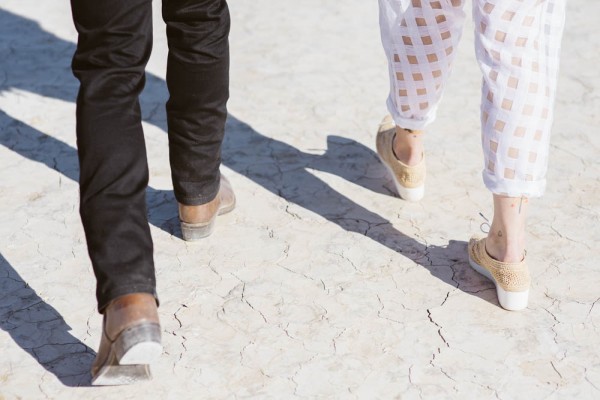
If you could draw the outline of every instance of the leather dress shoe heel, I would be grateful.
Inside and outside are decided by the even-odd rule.
[[[159,357],[162,351],[160,327],[155,297],[146,293],[136,293],[119,297],[109,304],[104,313],[103,326],[103,332],[98,353],[92,367],[92,385],[122,385],[151,379],[149,365]]]
[[[181,225],[182,236],[185,241],[195,241],[207,237],[213,232],[217,216],[230,212],[235,208],[236,200],[234,192],[228,179],[221,175],[220,187],[217,196],[210,202],[202,205],[192,206],[179,204],[179,213]]]

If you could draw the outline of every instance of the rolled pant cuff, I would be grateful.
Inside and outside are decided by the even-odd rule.
[[[533,181],[526,181],[511,179],[502,179],[484,170],[482,173],[484,183],[487,188],[494,194],[512,197],[523,197],[532,198],[541,197],[544,193],[546,185],[546,179],[544,179]]]
[[[207,188],[203,188],[203,193],[195,196],[185,195],[175,192],[175,197],[180,204],[193,206],[205,204],[215,199],[219,191],[220,187],[220,177],[215,183],[211,185]]]
[[[147,293],[152,295],[156,300],[158,307],[159,301],[155,287],[151,285],[128,285],[126,286],[118,287],[105,294],[98,298],[98,312],[103,315],[104,309],[114,300],[119,297],[130,294],[139,293]]]
[[[425,119],[421,119],[407,118],[402,116],[395,105],[393,101],[390,96],[387,102],[387,108],[395,123],[398,126],[405,129],[416,130],[424,130],[424,128],[435,120],[436,114],[436,107],[432,107],[429,111]]]

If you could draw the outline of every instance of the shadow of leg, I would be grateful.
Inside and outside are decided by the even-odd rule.
[[[0,126],[4,128],[0,130],[0,144],[20,155],[30,160],[41,163],[59,172],[67,178],[77,182],[79,177],[77,150],[66,143],[42,132],[12,117],[4,112],[0,111]],[[148,187],[147,191],[148,217],[150,223],[169,234],[181,236],[177,214],[176,202],[172,190],[160,190]]]
[[[71,329],[60,314],[51,306],[40,298],[35,291],[19,275],[4,257],[0,253],[0,328],[8,333],[17,345],[29,354],[42,366],[49,372],[53,374],[66,386],[90,386],[90,378],[89,370],[96,353],[81,341],[69,333]]]
[[[376,152],[364,145],[354,140],[334,135],[327,136],[327,150],[325,154],[319,157],[313,162],[312,167],[318,170],[336,175],[346,180],[373,192],[390,196],[398,197],[394,184],[386,168],[380,161]]]
[[[401,254],[429,271],[432,275],[447,284],[474,296],[490,301],[489,297],[480,288],[489,288],[489,283],[468,267],[466,241],[451,241],[445,246],[427,245],[405,234],[394,226],[389,220],[362,206],[335,190],[307,170],[311,168],[334,173],[352,181],[363,173],[368,162],[378,162],[372,151],[354,141],[337,137],[329,141],[328,153],[322,156],[305,153],[281,141],[264,136],[245,123],[230,115],[228,120],[227,133],[224,145],[224,165],[245,176],[272,193],[288,201],[306,209],[337,225],[346,231],[361,234],[390,249]],[[365,188],[381,193],[382,187],[376,182],[363,182]],[[344,164],[358,158],[363,165],[355,168],[350,168]]]

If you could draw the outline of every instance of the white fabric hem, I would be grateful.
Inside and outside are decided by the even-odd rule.
[[[426,119],[417,120],[415,119],[408,119],[400,115],[392,99],[388,97],[387,104],[387,108],[395,123],[398,126],[405,129],[418,130],[423,130],[431,123],[435,120],[436,111],[436,107],[434,107],[430,110]]]
[[[546,179],[534,181],[524,181],[509,179],[501,179],[485,170],[482,173],[484,184],[491,192],[498,195],[502,195],[510,197],[523,197],[532,198],[541,197],[544,193],[546,185]]]

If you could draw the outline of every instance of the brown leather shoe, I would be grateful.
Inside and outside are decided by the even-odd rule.
[[[133,383],[142,380],[147,380],[151,378],[149,364],[156,360],[162,352],[160,327],[155,297],[150,294],[144,293],[136,293],[122,296],[112,301],[105,310],[103,321],[103,332],[98,352],[91,369],[92,379],[92,385],[120,385]]]
[[[190,206],[179,203],[179,214],[180,218],[182,235],[184,240],[189,241],[198,240],[208,236],[213,232],[216,219],[217,216],[230,212],[235,208],[236,199],[230,183],[227,178],[221,175],[220,187],[217,196],[211,201],[202,205]]]

